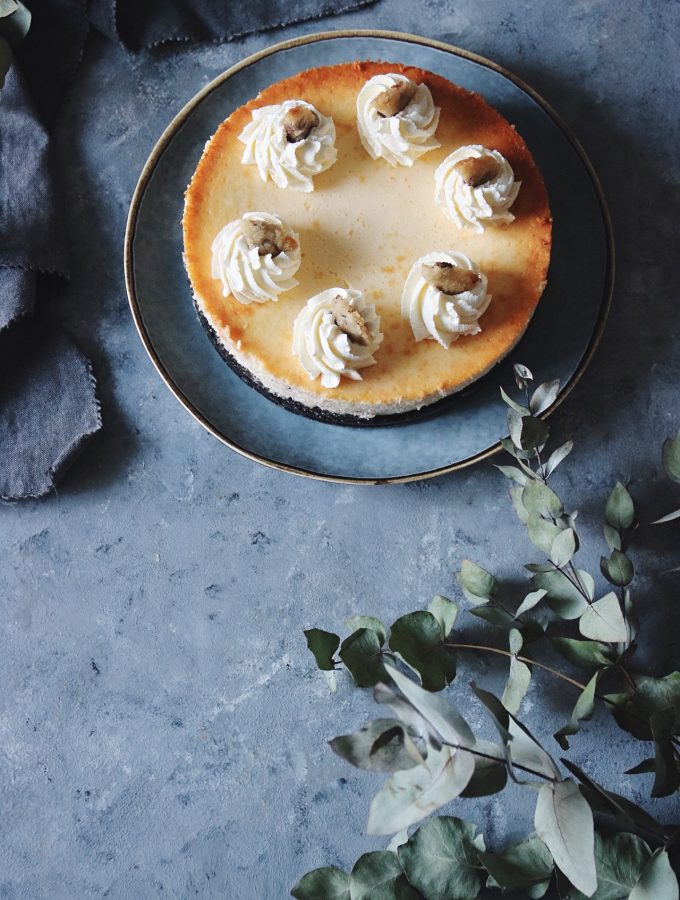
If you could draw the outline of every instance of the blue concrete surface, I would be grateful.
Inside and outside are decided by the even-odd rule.
[[[360,12],[221,45],[173,47],[131,57],[100,39],[92,39],[59,132],[59,155],[64,170],[73,278],[54,310],[94,360],[106,426],[62,483],[56,498],[0,508],[2,559],[0,678],[0,898],[212,898],[279,900],[305,870],[329,862],[349,867],[359,854],[382,844],[363,835],[370,797],[381,779],[354,770],[332,755],[324,741],[363,722],[374,707],[343,679],[332,697],[304,649],[302,627],[335,627],[354,612],[369,612],[390,621],[440,592],[456,596],[451,574],[465,555],[516,581],[533,551],[510,509],[503,480],[489,463],[431,482],[384,488],[340,486],[305,480],[257,466],[228,451],[192,420],[162,384],[136,336],[125,298],[121,258],[125,215],[138,173],[167,120],[206,82],[237,60],[273,41],[327,27],[397,28],[443,39],[493,58],[527,80],[554,105],[585,144],[608,192],[618,245],[618,280],[609,327],[591,367],[552,421],[556,437],[576,436],[577,445],[558,482],[580,515],[584,562],[594,567],[603,548],[598,519],[612,480],[629,476],[644,523],[669,510],[672,499],[660,476],[659,443],[680,424],[677,237],[680,127],[677,115],[680,5],[661,2],[460,2],[384,0]],[[638,600],[644,624],[639,666],[666,670],[677,658],[677,583],[655,574],[678,560],[678,531],[642,527],[634,558],[641,576]],[[571,756],[605,784],[644,803],[650,780],[620,774],[646,754],[600,713],[573,742]],[[488,801],[455,803],[454,812],[476,820],[493,847],[530,829],[532,799],[514,788]],[[538,675],[525,703],[524,716],[547,741],[575,698]],[[489,731],[481,710],[466,700],[469,678],[497,687],[503,672],[495,663],[462,660],[455,689],[474,727]],[[663,818],[679,817],[673,798],[649,805]],[[465,634],[475,634],[475,623],[464,617]]]

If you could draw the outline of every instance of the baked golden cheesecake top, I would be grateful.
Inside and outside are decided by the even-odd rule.
[[[183,223],[185,262],[198,310],[228,354],[273,395],[336,413],[367,417],[416,409],[454,392],[480,377],[511,350],[524,332],[545,287],[551,244],[551,215],[543,179],[523,139],[507,121],[482,98],[431,72],[394,63],[356,62],[309,70],[275,83],[235,111],[221,124],[206,146],[186,193]],[[304,349],[304,329],[314,329],[323,321],[339,326],[360,360],[347,377],[325,377]],[[236,289],[219,267],[220,254],[228,253],[237,233],[260,243],[261,276],[273,288],[267,303],[251,293],[247,272]],[[271,120],[267,110],[282,104],[280,112],[293,111],[285,120],[290,154],[310,154],[304,129],[316,128],[315,158],[299,169],[282,168],[267,156],[267,142],[257,141]],[[389,108],[390,102],[418,104],[424,117],[411,158],[402,158],[389,130],[403,125]],[[490,179],[504,192],[500,206],[490,212],[475,185]],[[418,306],[428,289],[428,297],[446,301],[438,311]],[[446,327],[445,306],[459,322],[470,327]],[[456,199],[461,189],[467,198],[460,209]],[[485,207],[475,217],[474,201]]]

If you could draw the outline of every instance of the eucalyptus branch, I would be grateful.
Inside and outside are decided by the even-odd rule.
[[[330,741],[334,751],[359,768],[391,773],[389,779],[372,801],[368,832],[387,835],[419,822],[425,814],[458,797],[478,797],[502,791],[513,768],[541,780],[534,822],[537,834],[498,854],[481,848],[474,826],[454,817],[435,817],[390,845],[399,849],[364,854],[349,874],[331,866],[305,875],[291,893],[300,900],[323,896],[369,896],[376,884],[393,886],[395,897],[411,884],[426,900],[450,894],[451,878],[469,900],[479,897],[485,886],[543,897],[556,871],[555,862],[580,895],[593,896],[613,873],[622,896],[678,896],[678,885],[665,848],[678,843],[680,826],[664,826],[626,798],[605,790],[565,757],[561,762],[580,783],[563,777],[554,759],[516,716],[536,667],[579,691],[570,720],[554,736],[564,749],[600,700],[611,711],[618,725],[638,740],[653,743],[656,758],[644,760],[627,774],[654,773],[653,797],[669,795],[680,786],[680,671],[657,677],[629,672],[624,662],[634,650],[639,626],[628,587],[636,572],[626,552],[637,525],[633,499],[624,484],[617,483],[606,500],[604,534],[611,555],[600,559],[600,571],[612,587],[597,600],[595,579],[572,562],[579,546],[574,519],[547,481],[573,448],[571,440],[544,456],[550,430],[540,416],[556,400],[559,384],[552,381],[534,388],[530,370],[515,365],[516,380],[526,399],[523,406],[501,391],[508,408],[509,437],[501,442],[517,463],[498,467],[512,483],[511,494],[516,513],[548,563],[528,563],[533,588],[514,611],[499,596],[497,578],[472,561],[463,559],[457,579],[474,615],[505,631],[509,649],[456,640],[453,634],[458,604],[438,595],[427,607],[401,616],[389,628],[371,616],[356,616],[347,623],[352,632],[342,642],[337,634],[311,629],[305,635],[319,667],[330,672],[343,662],[358,687],[376,686],[376,700],[387,705],[398,719],[378,719],[354,733]],[[509,660],[509,675],[502,699],[472,685],[496,724],[505,756],[498,745],[476,739],[464,718],[438,694],[457,676],[454,650],[495,654]],[[545,619],[531,611],[543,604],[579,633],[549,634],[552,646],[572,664],[590,670],[587,683],[525,654],[524,643],[546,637]],[[671,478],[680,484],[680,434],[664,443],[663,463]],[[595,817],[604,811],[624,833],[592,838]],[[625,687],[621,693],[602,693],[598,688],[606,672],[619,672]],[[398,661],[419,677],[420,684],[405,675]],[[640,835],[662,844],[654,853]],[[660,523],[680,519],[680,510],[663,517]]]

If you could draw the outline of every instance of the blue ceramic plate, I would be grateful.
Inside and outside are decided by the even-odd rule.
[[[559,378],[563,386],[555,407],[569,392],[587,366],[602,333],[611,296],[613,261],[611,230],[601,188],[582,149],[549,106],[520,80],[491,62],[454,47],[415,36],[384,32],[335,32],[302,37],[270,48],[240,62],[205,87],[174,119],[156,145],[142,173],[130,208],[125,249],[126,280],[131,307],[141,338],[161,376],[186,409],[223,443],[252,460],[298,474],[329,480],[376,483],[405,481],[434,476],[474,463],[499,449],[498,438],[505,433],[505,414],[497,386],[513,384],[512,361],[523,362],[543,380]],[[184,192],[207,140],[230,112],[272,83],[310,67],[363,59],[382,59],[425,68],[482,95],[519,129],[545,178],[554,217],[553,248],[547,289],[527,332],[513,353],[465,395],[454,398],[439,415],[406,424],[360,428],[325,424],[288,412],[245,384],[221,359],[196,316],[182,261],[181,218]]]

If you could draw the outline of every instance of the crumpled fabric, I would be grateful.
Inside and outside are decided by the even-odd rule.
[[[235,0],[90,0],[90,18],[95,27],[110,38],[118,40],[130,50],[134,51],[172,41],[206,41],[233,40],[237,38],[294,23],[348,11],[370,3],[376,0],[248,0],[242,3]]]
[[[11,500],[42,496],[53,490],[56,482],[102,423],[91,363],[49,315],[50,299],[68,277],[68,247],[49,135],[81,59],[88,33],[93,26],[131,52],[171,41],[231,40],[248,34],[363,6],[375,0],[249,0],[248,4],[217,0],[80,0],[25,0],[33,15],[31,26],[0,93],[0,498]]]

